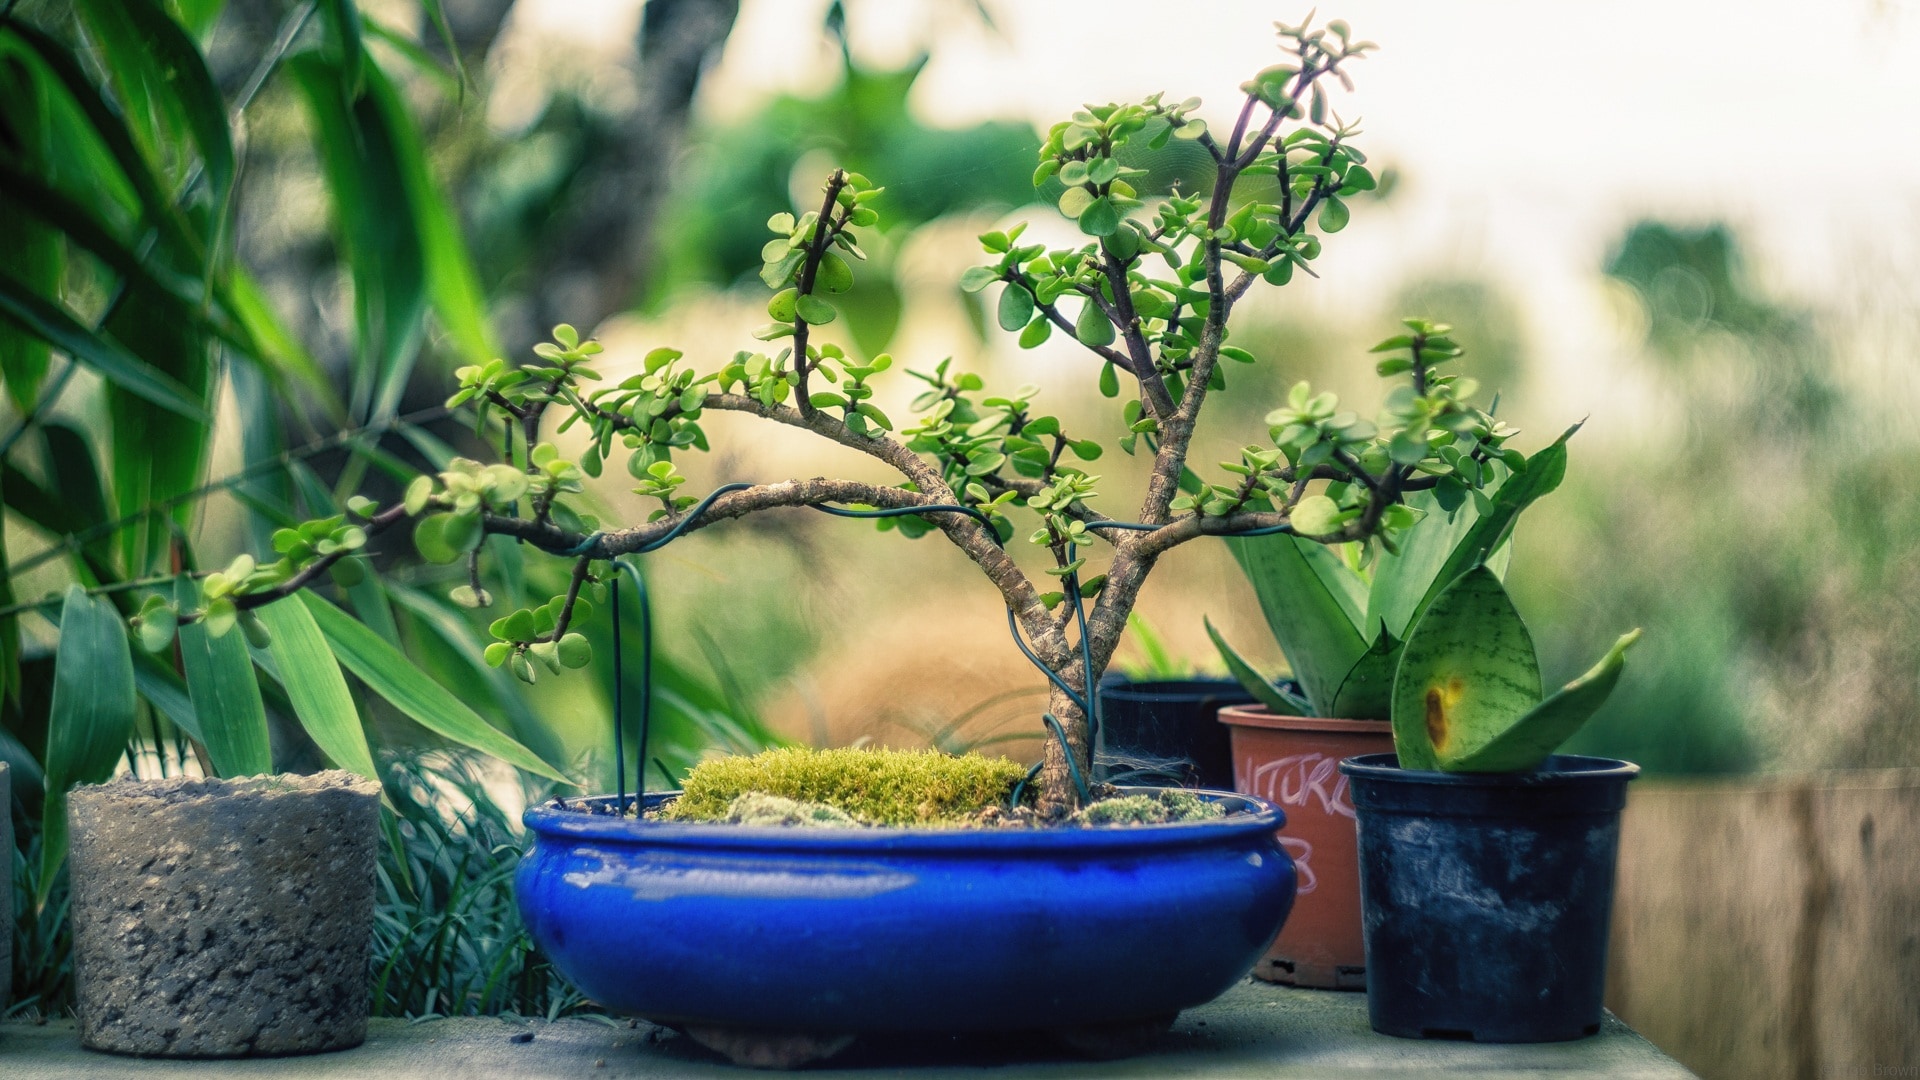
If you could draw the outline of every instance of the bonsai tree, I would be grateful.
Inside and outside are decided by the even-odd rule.
[[[1041,811],[1062,816],[1079,802],[1093,738],[1089,693],[1114,651],[1148,574],[1173,549],[1204,537],[1284,532],[1309,541],[1387,551],[1420,514],[1405,501],[1415,491],[1486,488],[1492,462],[1525,469],[1505,427],[1471,401],[1476,386],[1443,367],[1456,354],[1419,326],[1388,342],[1378,372],[1397,383],[1377,424],[1340,409],[1335,395],[1297,388],[1263,433],[1211,481],[1188,469],[1191,438],[1212,395],[1229,384],[1224,362],[1255,364],[1257,357],[1229,343],[1231,314],[1250,289],[1312,275],[1323,238],[1348,224],[1348,198],[1375,187],[1352,126],[1329,111],[1329,83],[1350,84],[1346,67],[1373,48],[1338,21],[1277,27],[1285,59],[1248,80],[1231,128],[1219,133],[1198,117],[1199,99],[1090,106],[1048,131],[1033,180],[1084,237],[1062,248],[1026,240],[1023,225],[979,238],[991,261],[964,274],[967,290],[997,289],[997,323],[1029,349],[1063,333],[1089,353],[1088,381],[1119,404],[1106,431],[1068,431],[1029,388],[999,393],[948,363],[905,374],[924,383],[912,422],[897,423],[874,403],[876,381],[898,376],[892,356],[858,357],[821,337],[864,255],[859,238],[878,221],[883,188],[842,169],[825,178],[817,208],[771,216],[761,277],[773,294],[755,346],[718,360],[654,348],[637,374],[608,387],[594,366],[602,348],[563,324],[526,366],[497,361],[462,368],[452,400],[504,449],[498,462],[459,460],[438,475],[421,477],[391,506],[355,500],[347,538],[292,530],[275,562],[245,562],[204,582],[188,603],[158,599],[142,619],[165,627],[205,621],[212,635],[251,625],[255,612],[320,580],[363,540],[408,527],[426,557],[469,567],[456,599],[486,607],[481,540],[497,534],[571,562],[570,586],[547,604],[500,615],[486,657],[526,679],[591,662],[589,644],[576,630],[617,560],[735,517],[802,505],[871,517],[910,537],[937,532],[976,565],[1006,605],[1010,626],[1050,679],[1050,741],[1039,777]],[[685,492],[675,455],[709,447],[702,420],[710,412],[740,413],[804,431],[881,462],[899,475],[894,485],[815,477],[726,486],[700,499]],[[573,507],[570,497],[617,456],[654,508],[644,521],[600,523]],[[1212,161],[1204,188],[1143,199],[1140,162],[1175,138],[1197,143]],[[1110,442],[1142,464],[1147,494],[1126,520],[1093,509],[1100,477],[1086,470]],[[549,436],[575,431],[585,444],[570,457]],[[1022,565],[1029,550],[1044,564],[1036,575]]]

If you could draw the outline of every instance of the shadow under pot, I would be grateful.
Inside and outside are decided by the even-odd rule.
[[[1620,814],[1636,765],[1613,759],[1555,754],[1534,772],[1519,774],[1458,774],[1400,769],[1392,753],[1347,759],[1340,769],[1351,781],[1358,831],[1371,1026],[1380,1033],[1404,1037],[1506,1043],[1565,1041],[1597,1034],[1602,1022],[1608,932],[1615,886]]]
[[[1220,729],[1230,732],[1234,790],[1281,804],[1288,816],[1279,837],[1299,872],[1299,892],[1293,913],[1276,941],[1254,970],[1254,976],[1269,982],[1320,989],[1360,990],[1366,988],[1366,959],[1362,931],[1355,811],[1339,761],[1355,755],[1389,752],[1392,748],[1391,726],[1386,721],[1336,719],[1275,714],[1265,705],[1236,705],[1219,710]]]
[[[1109,674],[1100,683],[1101,728],[1098,748],[1113,782],[1129,784],[1169,784],[1183,787],[1231,790],[1233,778],[1227,733],[1214,721],[1220,707],[1252,702],[1254,698],[1232,679],[1153,680],[1135,681]]]
[[[378,787],[352,774],[334,770],[311,776],[265,776],[236,779],[128,780],[73,789],[67,810],[76,1004],[82,1046],[112,1053],[178,1058],[223,1058],[313,1053],[357,1046],[366,1038],[378,832]]]

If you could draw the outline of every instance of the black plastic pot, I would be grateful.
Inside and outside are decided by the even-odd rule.
[[[1221,706],[1250,703],[1255,699],[1232,679],[1207,679],[1133,682],[1119,675],[1107,675],[1100,683],[1102,722],[1100,745],[1102,756],[1127,783],[1163,782],[1182,786],[1232,790],[1233,778],[1228,730],[1215,719]]]
[[[1611,759],[1556,754],[1536,772],[1516,775],[1458,774],[1401,770],[1393,754],[1370,754],[1343,760],[1358,818],[1359,862],[1370,1018],[1374,1030],[1394,1036],[1500,1042],[1565,1041],[1595,1034],[1601,1026],[1609,923],[1615,883],[1620,811],[1637,765]]]

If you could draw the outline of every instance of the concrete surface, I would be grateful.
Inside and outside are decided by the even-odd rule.
[[[77,1005],[82,1038],[91,1047],[125,1053],[230,1057],[253,1053],[297,1053],[358,1045],[365,1034],[378,833],[379,787],[348,772],[331,771],[308,776],[126,781],[75,788],[68,797],[70,906]]]
[[[860,1042],[827,1066],[803,1070],[809,1077],[956,1076],[991,1073],[997,1078],[1191,1077],[1246,1078],[1416,1076],[1678,1078],[1692,1075],[1612,1017],[1598,1036],[1572,1043],[1507,1046],[1399,1040],[1371,1033],[1362,994],[1297,989],[1247,981],[1210,1005],[1186,1012],[1150,1053],[1123,1061],[1091,1062],[1071,1058],[1031,1040]],[[111,1057],[81,1049],[72,1023],[0,1025],[0,1075],[10,1080],[112,1080],[119,1078],[201,1077],[370,1078],[374,1080],[538,1080],[553,1078],[743,1077],[755,1074],[725,1064],[681,1035],[642,1022],[614,1024],[579,1019],[551,1023],[463,1018],[415,1023],[376,1019],[365,1046],[315,1057],[236,1061],[164,1061]],[[516,1044],[511,1037],[530,1033],[533,1040]]]

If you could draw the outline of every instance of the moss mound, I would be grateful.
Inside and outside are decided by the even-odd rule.
[[[725,821],[739,796],[756,793],[837,808],[862,823],[874,825],[960,825],[988,806],[1003,804],[1028,770],[1012,760],[975,755],[954,756],[934,751],[781,748],[746,757],[716,759],[702,763],[686,776],[683,795],[666,809],[667,818],[685,821]]]
[[[1225,814],[1220,806],[1184,792],[1163,791],[1152,793],[1119,796],[1091,803],[1075,815],[1075,820],[1084,825],[1139,825],[1204,820],[1221,817]]]

